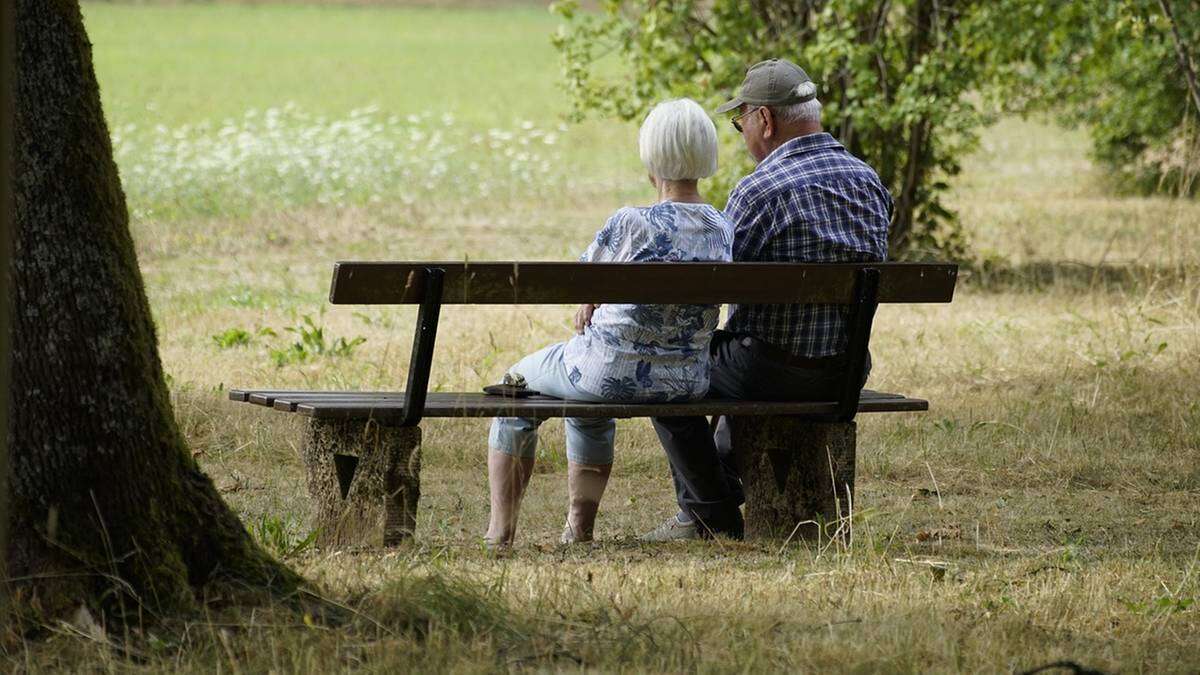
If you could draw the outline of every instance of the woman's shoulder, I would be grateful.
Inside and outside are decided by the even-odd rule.
[[[673,230],[682,222],[698,220],[719,223],[726,220],[724,214],[709,203],[703,202],[679,202],[667,201],[644,207],[626,207],[632,210],[632,217],[659,227],[668,227]]]
[[[681,227],[688,228],[700,223],[704,228],[719,227],[732,227],[724,213],[707,203],[662,202],[647,206],[623,206],[611,215],[605,228],[629,233],[644,228],[653,231],[668,230],[672,232],[679,231]]]
[[[612,231],[626,231],[646,222],[646,217],[644,207],[630,206],[622,206],[610,215],[602,229]]]
[[[618,208],[610,217],[609,221],[630,222],[644,222],[648,221],[649,213],[655,207],[649,206],[641,206],[628,205]]]
[[[681,211],[681,214],[686,214],[685,217],[711,225],[724,225],[729,223],[727,216],[720,210],[708,203],[687,203]]]
[[[612,214],[598,232],[595,240],[597,245],[615,254],[635,240],[640,240],[643,236],[642,231],[647,229],[645,217],[638,207],[625,206],[620,208]]]

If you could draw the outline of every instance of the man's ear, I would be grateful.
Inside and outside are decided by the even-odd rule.
[[[657,179],[653,174],[648,173],[647,176],[650,184],[656,189],[658,188]]]
[[[770,109],[763,105],[757,112],[761,114],[763,119],[763,126],[762,135],[766,140],[773,136],[776,129],[776,122],[774,118],[773,113]]]

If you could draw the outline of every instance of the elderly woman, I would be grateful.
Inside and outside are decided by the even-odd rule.
[[[523,358],[509,372],[523,377],[530,388],[553,397],[585,401],[684,401],[704,397],[709,385],[709,342],[720,312],[716,305],[582,305],[575,316],[576,336]],[[730,261],[733,229],[722,213],[704,201],[697,189],[697,180],[714,174],[717,166],[717,138],[713,123],[696,101],[681,99],[661,103],[648,114],[639,132],[639,152],[659,201],[651,207],[623,207],[609,219],[579,260],[589,262]],[[569,418],[565,420],[569,502],[563,543],[591,541],[599,505],[609,478],[614,454],[615,419]],[[491,546],[508,546],[514,537],[521,498],[533,470],[540,419],[495,418],[490,431],[488,468],[491,497],[490,524],[484,540]]]

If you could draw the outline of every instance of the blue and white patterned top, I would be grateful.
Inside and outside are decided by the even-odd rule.
[[[709,342],[720,317],[718,305],[603,304],[597,309],[583,335],[577,335],[567,343],[562,356],[571,382],[578,388],[610,400],[641,401],[683,401],[703,397],[709,386]],[[623,207],[611,217],[579,260],[585,262],[731,261],[732,255],[733,227],[719,211],[707,204],[664,202],[651,207]]]
[[[733,189],[724,212],[727,218],[735,224],[734,259],[740,262],[873,262],[886,260],[888,231],[893,200],[873,169],[848,151],[827,132],[796,137],[776,149]],[[845,350],[846,308],[836,305],[804,304],[764,304],[756,305],[731,305],[725,329],[735,333],[751,335],[798,356],[816,358],[840,354]]]

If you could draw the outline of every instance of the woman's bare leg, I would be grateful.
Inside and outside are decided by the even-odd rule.
[[[532,473],[535,459],[518,457],[489,449],[488,462],[488,471],[491,500],[489,524],[484,542],[490,546],[506,546],[512,543],[515,533],[521,500]]]
[[[563,543],[587,542],[593,539],[594,526],[599,506],[611,473],[612,464],[587,464],[568,461],[568,508],[567,525],[562,537]]]

